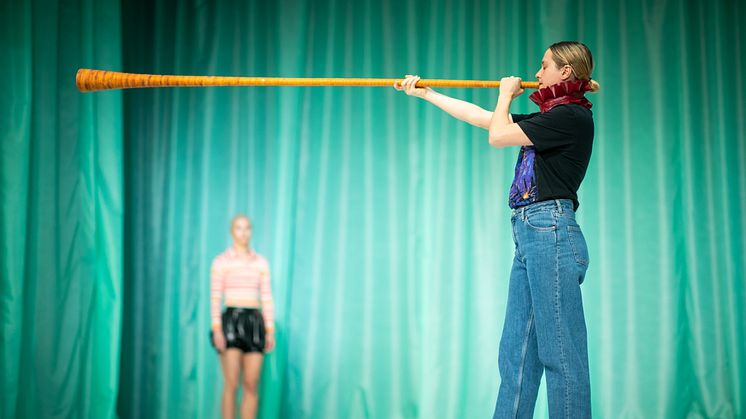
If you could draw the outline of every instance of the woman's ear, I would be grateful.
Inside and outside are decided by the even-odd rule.
[[[570,79],[573,74],[573,70],[572,68],[569,64],[564,66],[563,67],[561,73],[561,77],[563,81],[566,80]]]

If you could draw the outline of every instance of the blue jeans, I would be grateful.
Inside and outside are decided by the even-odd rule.
[[[591,417],[590,388],[587,348],[587,336],[580,285],[583,281],[588,264],[588,253],[584,237],[575,219],[572,200],[553,200],[539,202],[513,210],[511,219],[515,251],[509,286],[507,309],[499,353],[500,386],[493,419],[532,418],[542,374],[546,371],[549,413],[551,419],[582,419]]]

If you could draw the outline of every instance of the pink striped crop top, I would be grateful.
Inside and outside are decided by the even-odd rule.
[[[222,326],[221,315],[221,302],[230,307],[244,307],[261,309],[267,331],[271,333],[274,329],[274,316],[270,282],[270,273],[268,261],[262,256],[254,252],[249,255],[239,253],[231,247],[214,259],[211,268],[211,320],[213,328]]]

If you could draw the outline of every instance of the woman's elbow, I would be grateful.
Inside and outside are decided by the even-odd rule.
[[[490,131],[488,138],[488,139],[490,146],[497,148],[502,148],[506,146],[503,137],[500,133],[497,133]]]

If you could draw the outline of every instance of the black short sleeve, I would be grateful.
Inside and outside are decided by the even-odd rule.
[[[589,110],[578,105],[559,105],[544,113],[530,114],[515,121],[533,144],[537,151],[541,152],[573,145],[579,140],[593,137],[593,128],[592,117]]]
[[[535,116],[541,114],[539,113],[534,113],[530,114],[511,114],[512,119],[513,123],[516,123],[525,119],[534,117]]]

